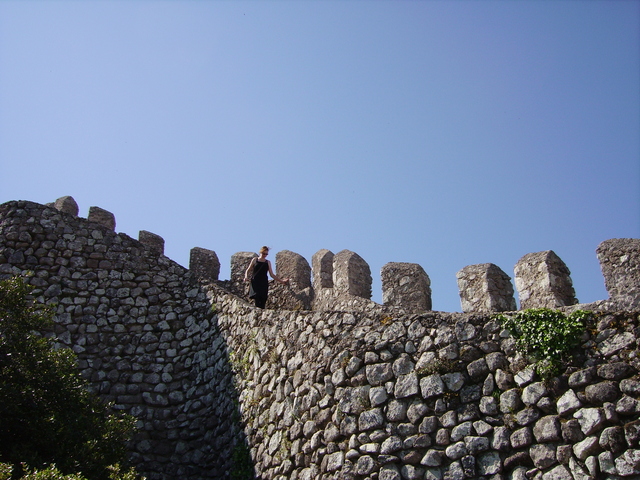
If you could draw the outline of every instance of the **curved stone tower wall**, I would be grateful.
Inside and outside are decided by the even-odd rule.
[[[18,201],[0,205],[0,275],[22,275],[35,289],[32,293],[39,301],[55,305],[55,323],[53,333],[60,344],[72,348],[78,356],[80,370],[101,397],[138,418],[140,429],[131,446],[131,459],[150,479],[207,478],[223,478],[231,472],[232,452],[236,442],[242,442],[242,432],[238,427],[237,400],[225,345],[217,329],[215,314],[199,282],[184,268],[159,253],[157,247],[146,245],[123,234],[117,234],[109,227],[31,202]],[[101,218],[113,218],[106,212],[101,210]]]

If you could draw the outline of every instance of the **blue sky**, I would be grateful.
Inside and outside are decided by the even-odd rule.
[[[94,204],[115,213],[118,231],[136,238],[141,229],[163,236],[166,255],[186,267],[192,246],[216,250],[222,264],[221,280],[228,278],[231,254],[270,245],[273,254],[287,248],[309,260],[321,248],[355,251],[371,265],[375,301],[381,301],[379,270],[387,262],[418,262],[431,278],[434,310],[461,311],[455,273],[470,264],[495,263],[512,277],[514,264],[527,253],[553,249],[569,267],[579,301],[590,302],[608,297],[594,250],[603,239],[640,237],[640,2],[632,1],[43,1],[0,1],[0,202],[22,199],[46,203],[68,194],[76,199],[83,217]]]

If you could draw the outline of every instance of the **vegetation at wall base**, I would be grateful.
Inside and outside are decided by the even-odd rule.
[[[232,451],[232,468],[230,472],[230,475],[233,480],[253,480],[255,477],[255,472],[248,445],[242,440],[238,440]]]
[[[111,407],[89,392],[87,383],[81,376],[77,368],[75,355],[70,349],[56,348],[54,342],[40,333],[52,325],[53,311],[48,307],[34,302],[30,295],[32,288],[17,276],[0,281],[0,461],[13,466],[12,478],[20,478],[57,479],[76,474],[95,480],[113,480],[114,468],[109,466],[125,463],[126,445],[134,430],[134,418],[114,411]],[[45,476],[38,476],[29,468],[50,472]]]
[[[13,466],[5,463],[0,463],[0,480],[91,480],[80,474],[65,474],[60,471],[54,463],[40,470],[33,469],[26,465],[21,465],[20,473],[14,471]],[[134,469],[123,470],[120,465],[109,466],[109,480],[145,480],[144,477],[140,477]]]
[[[521,311],[514,314],[498,314],[493,317],[499,320],[504,328],[508,329],[515,340],[517,350],[534,362],[536,371],[542,378],[547,379],[558,374],[563,361],[567,359],[572,349],[579,345],[588,320],[593,314],[588,311],[578,310],[568,315],[560,311],[546,308],[536,308]]]

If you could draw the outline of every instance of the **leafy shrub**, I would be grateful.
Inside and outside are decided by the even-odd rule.
[[[4,463],[0,463],[0,480],[8,480],[11,478],[12,470],[12,466],[8,464]]]
[[[17,277],[0,281],[0,461],[12,464],[15,472],[22,470],[22,462],[42,471],[42,475],[55,474],[53,468],[64,474],[80,473],[94,480],[106,480],[110,477],[109,465],[123,463],[126,455],[126,442],[133,432],[134,418],[117,413],[87,390],[88,384],[79,374],[74,353],[69,349],[55,349],[52,341],[38,334],[52,324],[52,311],[45,306],[33,302],[29,294],[32,288]],[[41,469],[52,464],[57,465],[46,470]],[[41,479],[58,477],[31,477]]]
[[[516,349],[535,362],[536,371],[544,378],[549,378],[557,373],[562,362],[569,354],[572,349],[580,344],[580,337],[586,327],[585,321],[591,316],[591,312],[578,310],[567,316],[563,312],[545,308],[524,310],[511,315],[499,314],[494,317],[500,320],[504,328],[508,329],[516,342]]]
[[[53,464],[41,470],[35,470],[23,465],[21,467],[24,473],[18,480],[87,480],[87,478],[79,474],[64,474],[58,470],[59,469]],[[109,467],[110,472],[109,480],[135,480],[140,478],[133,469],[123,471],[119,465]],[[4,463],[0,463],[0,480],[11,480],[13,469],[11,465]]]
[[[255,473],[248,445],[242,440],[238,440],[233,449],[232,454],[232,458],[233,466],[231,470],[230,475],[233,480],[251,480],[255,478]]]

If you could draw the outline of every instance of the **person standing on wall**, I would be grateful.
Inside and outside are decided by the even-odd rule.
[[[263,246],[259,252],[259,256],[253,258],[245,273],[244,279],[245,283],[250,281],[250,289],[249,298],[254,299],[256,307],[264,309],[268,296],[268,274],[275,280],[284,285],[289,284],[289,279],[281,279],[273,273],[270,261],[266,257],[269,252],[269,247]]]

